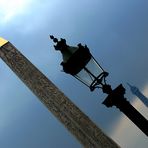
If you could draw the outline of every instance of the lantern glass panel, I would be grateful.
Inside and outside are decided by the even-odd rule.
[[[75,75],[76,78],[89,87],[90,87],[93,82],[97,79],[102,72],[104,72],[104,71],[101,67],[93,57],[92,56],[90,60],[81,71]]]

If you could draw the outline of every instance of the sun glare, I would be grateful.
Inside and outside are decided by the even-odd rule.
[[[0,19],[1,19],[0,23],[3,22],[7,22],[11,20],[17,15],[22,14],[20,13],[24,12],[27,7],[30,0],[0,0]]]

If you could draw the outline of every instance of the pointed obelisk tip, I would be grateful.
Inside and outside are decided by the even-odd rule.
[[[1,47],[7,43],[8,41],[1,37],[0,38],[0,47]]]

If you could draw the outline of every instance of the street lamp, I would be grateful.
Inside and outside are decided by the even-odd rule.
[[[66,44],[66,40],[61,38],[60,41],[58,39],[51,35],[50,37],[53,41],[55,43],[54,48],[62,53],[63,60],[61,63],[64,72],[73,76],[84,84],[88,87],[89,87],[91,91],[93,91],[97,88],[101,88],[103,92],[104,93],[108,94],[108,95],[104,101],[102,102],[106,107],[110,107],[115,106],[118,108],[135,124],[148,136],[148,120],[143,117],[126,99],[124,96],[125,92],[125,88],[120,84],[121,85],[117,86],[113,91],[110,85],[106,84],[106,79],[104,79],[108,76],[108,72],[105,71],[95,59],[90,52],[87,46],[83,46],[80,42],[77,46],[77,47],[70,46]]]

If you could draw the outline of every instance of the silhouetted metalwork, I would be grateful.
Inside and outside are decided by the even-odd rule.
[[[39,99],[53,114],[81,143],[84,147],[97,148],[119,148],[119,147],[115,142],[102,132],[102,130],[95,125],[76,105],[57,88],[46,76],[35,67],[32,63],[9,42],[1,38],[0,39],[0,56],[1,58],[13,71],[24,83]]]
[[[130,83],[127,83],[130,88],[131,92],[139,98],[143,103],[147,108],[148,106],[148,98],[142,94],[138,88],[129,84]]]
[[[54,36],[50,36],[51,40],[52,39],[56,45],[54,45],[55,49],[61,51],[63,58],[62,64],[64,72],[70,74],[79,80],[83,83],[90,88],[91,91],[95,90],[95,88],[101,88],[104,94],[105,93],[109,95],[106,98],[103,102],[103,103],[106,107],[110,107],[115,106],[121,110],[135,125],[148,136],[148,121],[128,102],[124,96],[125,92],[125,88],[124,88],[121,83],[116,89],[112,90],[111,86],[106,83],[106,77],[108,76],[108,72],[105,71],[95,59],[90,52],[87,46],[83,46],[79,43],[77,47],[70,46],[66,44],[66,40],[62,38],[59,42],[57,38],[54,38]]]

